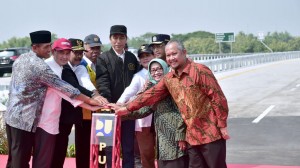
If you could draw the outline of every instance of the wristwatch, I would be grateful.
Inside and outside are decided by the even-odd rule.
[[[96,94],[94,91],[91,95],[91,98],[95,96]]]

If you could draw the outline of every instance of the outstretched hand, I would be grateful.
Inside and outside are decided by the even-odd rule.
[[[96,95],[98,96],[94,96],[93,99],[97,101],[99,104],[97,105],[101,106],[104,106],[108,104],[109,103],[106,98],[102,97],[104,96]]]
[[[107,105],[110,107],[115,111],[115,115],[121,116],[126,115],[130,113],[126,108],[125,106],[120,106],[116,104],[111,103]]]

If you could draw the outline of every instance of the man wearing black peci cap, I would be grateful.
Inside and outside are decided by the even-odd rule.
[[[116,103],[125,89],[130,84],[134,74],[139,70],[139,63],[136,58],[135,55],[130,52],[124,50],[127,39],[127,28],[123,25],[113,25],[110,30],[110,41],[112,46],[110,50],[102,53],[97,59],[96,70],[96,87],[101,95],[105,97],[108,101],[112,103]],[[134,141],[135,125],[135,121],[122,121],[121,131],[122,137],[121,135],[122,157],[123,155],[122,166],[124,168],[134,168]],[[111,161],[108,161],[108,167],[111,167]]]
[[[91,102],[88,98],[83,96],[80,91],[59,78],[44,61],[44,59],[50,57],[51,45],[51,33],[48,31],[37,31],[29,34],[32,42],[32,51],[21,55],[13,64],[12,78],[10,88],[10,94],[5,115],[5,119],[8,143],[9,145],[9,155],[7,165],[6,167],[21,168],[29,168],[29,163],[33,147],[41,144],[36,139],[46,134],[37,126],[40,120],[45,99],[47,88],[50,87],[63,93],[70,98],[74,98],[79,100]],[[32,166],[35,167],[43,167],[44,163],[44,160],[36,159],[36,151],[34,151]]]
[[[164,60],[165,61],[166,61],[165,46],[170,40],[170,36],[166,34],[159,34],[152,36],[152,44],[151,42],[150,47],[152,47],[152,49],[156,58],[159,58]]]

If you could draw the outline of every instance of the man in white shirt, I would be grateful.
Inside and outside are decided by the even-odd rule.
[[[151,168],[155,167],[155,152],[154,148],[155,142],[155,134],[151,129],[152,118],[152,114],[142,119],[137,119],[135,123],[136,138],[138,143],[139,148],[141,157],[142,165],[143,168]],[[138,72],[135,74],[129,86],[125,89],[123,93],[117,102],[117,103],[122,104],[126,103],[131,100],[130,99],[134,98],[138,91],[142,90],[145,84],[145,83],[148,79],[148,65],[151,60],[155,58],[154,54],[153,56],[153,51],[150,49],[148,44],[142,44],[138,51],[138,57],[143,68]]]
[[[34,151],[33,163],[34,167],[41,167],[50,168],[53,155],[54,155],[54,151],[56,136],[59,132],[59,119],[61,112],[61,104],[62,98],[72,103],[74,107],[79,106],[77,105],[87,108],[94,109],[98,109],[101,107],[92,107],[86,104],[81,101],[71,99],[59,92],[52,88],[48,88],[46,94],[45,101],[42,110],[41,116],[37,128],[35,140]],[[69,41],[63,38],[62,38],[55,41],[52,46],[53,57],[51,57],[45,61],[55,74],[61,78],[62,70],[62,65],[67,64],[70,54],[71,50],[71,46]]]
[[[83,58],[83,60],[93,69],[91,70],[96,71],[96,67],[95,66],[97,62],[97,57],[99,57],[101,53],[101,49],[102,43],[100,39],[97,35],[93,34],[89,34],[91,35],[86,36],[84,40],[84,46],[85,50]]]
[[[95,92],[97,95],[98,91],[97,90],[91,81],[91,79],[88,72],[86,67],[85,66],[80,64],[82,62],[83,58],[84,52],[88,52],[83,46],[83,41],[79,39],[69,38],[71,39],[67,39],[70,41],[72,46],[72,50],[69,61],[68,63],[76,75],[80,85],[91,91]],[[84,60],[88,59],[88,64],[92,65],[93,63],[87,58]],[[95,68],[94,66],[91,67]]]
[[[62,103],[62,112],[60,118],[59,128],[60,132],[56,139],[55,152],[56,154],[53,159],[52,168],[62,168],[65,160],[68,145],[69,137],[73,126],[75,123],[75,138],[76,160],[76,167],[79,168],[84,167],[88,167],[88,163],[84,165],[80,163],[84,160],[88,160],[83,163],[89,162],[89,140],[85,141],[85,144],[80,143],[82,139],[89,139],[90,135],[91,124],[87,125],[88,130],[84,130],[87,135],[82,137],[79,133],[78,135],[78,130],[81,130],[83,123],[82,108],[76,108],[72,107],[69,103],[63,100]],[[83,55],[84,49],[82,40],[78,39],[71,38],[69,40],[71,44],[72,48],[70,55],[68,64],[63,66],[63,71],[62,76],[63,80],[67,81],[82,92],[88,96],[100,96],[91,81],[88,73],[86,67],[80,65]],[[76,80],[69,80],[71,76],[75,76]],[[89,111],[89,115],[91,115],[91,111]],[[85,157],[81,157],[82,154]]]

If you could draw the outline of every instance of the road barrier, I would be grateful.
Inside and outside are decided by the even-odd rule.
[[[230,54],[226,55],[189,55],[190,58],[195,61],[195,62],[204,64],[210,68],[213,72],[218,72],[230,70],[238,68],[246,67],[271,62],[300,58],[300,51],[293,51],[289,52],[285,52],[267,53],[252,54],[242,55],[234,55]]]

